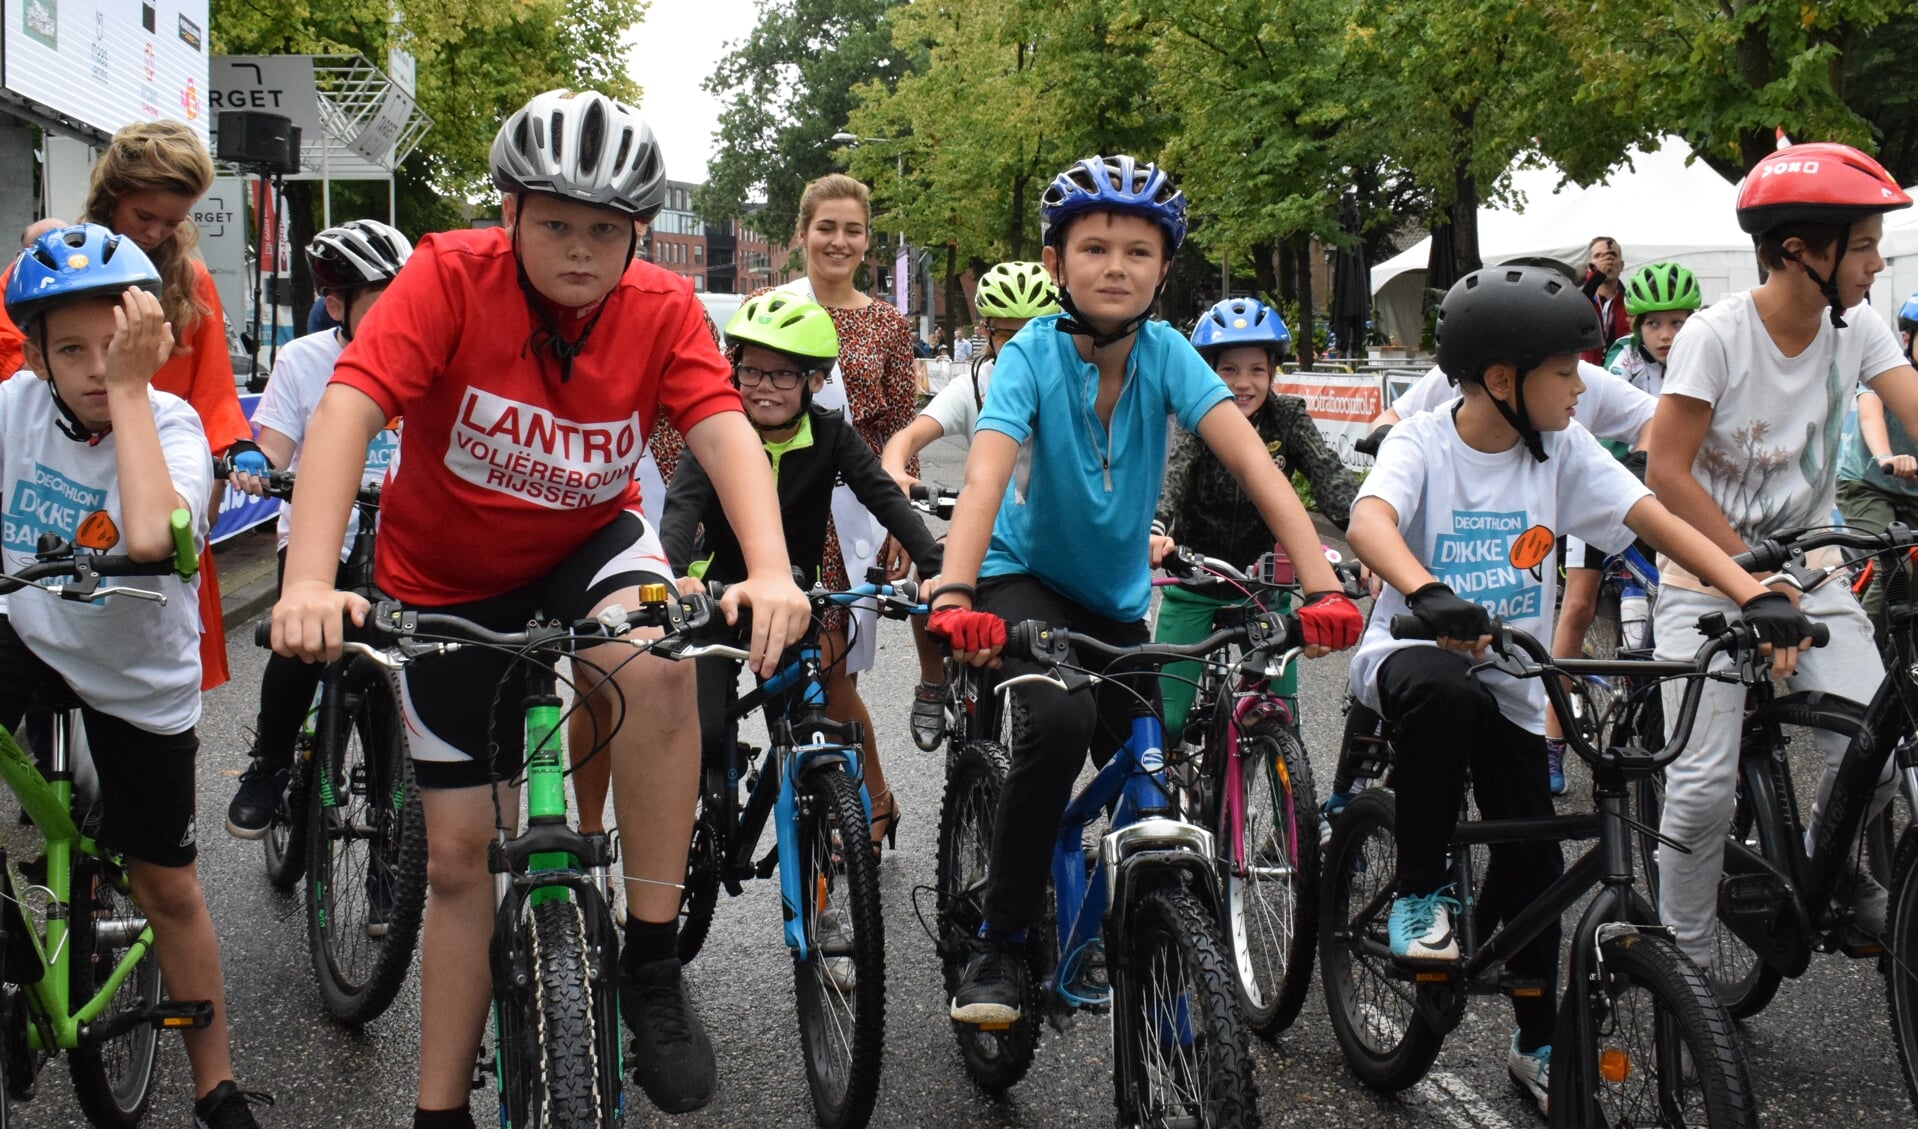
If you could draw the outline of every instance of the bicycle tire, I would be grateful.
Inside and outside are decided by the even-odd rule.
[[[1901,837],[1893,867],[1887,949],[1882,962],[1886,977],[1887,1005],[1894,1046],[1901,1074],[1916,1109],[1918,1105],[1918,832],[1908,828]]]
[[[816,1120],[825,1129],[856,1129],[868,1123],[876,1099],[881,1068],[885,1004],[883,923],[876,857],[870,846],[869,824],[859,785],[836,763],[809,771],[801,783],[797,886],[807,904],[795,908],[802,922],[808,951],[804,960],[795,958],[793,970],[801,1043]],[[830,954],[822,946],[821,920],[830,912],[841,923]]]
[[[1618,582],[1601,578],[1596,598],[1594,617],[1586,632],[1583,642],[1583,649],[1587,657],[1597,660],[1611,660],[1616,658],[1622,644],[1621,589]]]
[[[82,857],[75,860],[71,879],[69,984],[76,1005],[92,997],[131,945],[122,940],[138,935],[146,920],[120,883],[121,875],[97,858]],[[89,1122],[100,1129],[135,1129],[145,1115],[152,1096],[159,1031],[153,1024],[138,1024],[107,1041],[75,1048],[67,1055],[77,1102]],[[103,1016],[158,1006],[162,997],[162,980],[157,958],[151,948],[121,985]]]
[[[1307,752],[1298,736],[1278,718],[1263,718],[1239,735],[1240,785],[1238,830],[1233,832],[1233,804],[1218,803],[1215,822],[1223,900],[1219,932],[1225,942],[1239,1006],[1248,1028],[1269,1041],[1294,1023],[1308,993],[1316,944],[1318,883],[1317,800]],[[1225,773],[1219,770],[1215,794],[1224,798]]]
[[[603,1104],[596,1084],[602,1076],[598,1059],[602,1041],[594,1002],[593,979],[579,906],[571,900],[554,900],[533,907],[529,940],[535,976],[531,997],[533,1028],[538,1050],[540,1093],[526,1124],[561,1129],[593,1129],[618,1123],[613,1110]]]
[[[1881,884],[1889,888],[1894,873],[1896,854],[1906,831],[1912,824],[1912,813],[1901,786],[1877,818],[1867,823],[1864,830],[1865,859],[1870,875]]]
[[[262,841],[266,873],[269,883],[281,891],[289,892],[299,887],[306,870],[307,848],[306,820],[313,759],[313,741],[310,732],[302,732],[296,740],[293,757],[293,770],[286,793],[274,810]]]
[[[940,817],[935,876],[937,945],[941,960],[946,1000],[954,997],[984,922],[984,896],[998,807],[1011,761],[1004,748],[992,742],[971,742],[962,747],[948,769]],[[1041,1020],[1043,974],[1036,971],[1044,934],[1029,928],[1027,951],[1033,967],[1029,967],[1020,1019],[1003,1030],[987,1030],[971,1024],[952,1022],[964,1068],[976,1085],[991,1094],[1002,1093],[1022,1080],[1030,1069],[1044,1026]]]
[[[425,894],[426,841],[422,803],[405,748],[397,689],[387,672],[367,664],[349,670],[341,696],[348,716],[322,722],[316,741],[313,782],[308,798],[307,921],[310,959],[327,1011],[343,1023],[359,1025],[378,1017],[389,1007],[405,980],[417,942]],[[376,903],[385,908],[383,924],[376,915]]]
[[[1255,1076],[1238,1009],[1237,985],[1211,914],[1192,893],[1163,887],[1144,894],[1132,910],[1125,939],[1127,959],[1113,967],[1115,1088],[1122,1124],[1147,1126],[1199,1124],[1224,1129],[1259,1125]]]
[[[1697,1126],[1712,1129],[1756,1129],[1759,1123],[1757,1098],[1732,1021],[1703,973],[1662,934],[1628,932],[1603,940],[1588,982],[1571,987],[1559,1013],[1549,1090],[1553,1124],[1578,1129],[1623,1125]],[[1583,989],[1589,1000],[1583,1023],[1570,993]]]
[[[690,963],[700,952],[710,932],[718,900],[722,837],[712,815],[714,804],[711,795],[701,792],[687,855],[687,869],[681,896],[676,950],[682,965]]]
[[[1320,968],[1322,985],[1334,1034],[1349,1067],[1368,1087],[1394,1093],[1413,1085],[1427,1073],[1442,1047],[1443,1035],[1419,1015],[1416,985],[1390,961],[1387,925],[1396,881],[1395,798],[1388,789],[1373,788],[1356,795],[1339,816],[1321,867]]]

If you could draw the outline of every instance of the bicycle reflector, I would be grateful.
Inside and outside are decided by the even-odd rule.
[[[1598,1066],[1600,1075],[1606,1082],[1616,1085],[1624,1082],[1630,1073],[1630,1057],[1623,1051],[1614,1047],[1605,1049],[1600,1053]]]

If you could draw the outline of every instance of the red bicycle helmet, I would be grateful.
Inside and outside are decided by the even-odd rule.
[[[1784,147],[1752,169],[1738,187],[1737,216],[1741,229],[1757,238],[1788,222],[1849,226],[1869,216],[1912,206],[1912,199],[1877,161],[1853,147],[1835,143],[1806,143]],[[1833,327],[1844,328],[1842,299],[1834,281],[1849,240],[1848,236],[1839,242],[1829,277],[1822,277],[1796,256],[1786,255],[1801,266],[1830,303]]]

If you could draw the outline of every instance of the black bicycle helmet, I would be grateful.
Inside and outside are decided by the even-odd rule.
[[[1486,369],[1495,363],[1510,363],[1517,371],[1512,404],[1493,399],[1502,415],[1517,430],[1536,460],[1545,461],[1543,445],[1524,408],[1523,383],[1527,374],[1549,358],[1602,347],[1604,343],[1596,308],[1577,286],[1556,271],[1536,266],[1501,266],[1473,272],[1458,281],[1445,296],[1438,311],[1436,328],[1438,364],[1452,383],[1482,383]]]

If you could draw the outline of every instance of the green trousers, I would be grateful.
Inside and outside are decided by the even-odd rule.
[[[1161,588],[1162,597],[1154,635],[1155,643],[1186,644],[1201,640],[1211,632],[1213,616],[1218,609],[1246,603],[1243,598],[1216,599],[1175,587]],[[1193,661],[1168,664],[1161,673],[1160,686],[1168,742],[1176,742],[1182,732],[1195,697],[1202,668],[1200,663]],[[1297,669],[1295,663],[1273,689],[1281,696],[1291,699],[1297,694]],[[1288,594],[1280,598],[1277,610],[1290,612],[1295,602]]]

